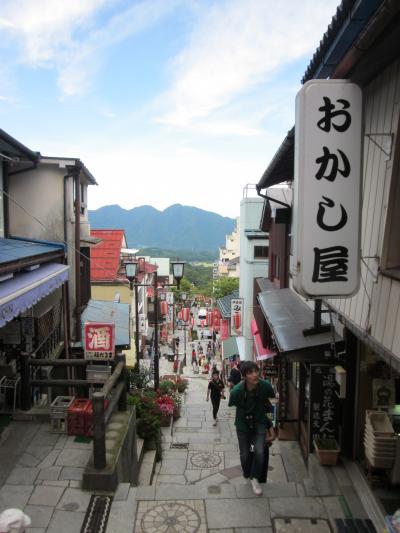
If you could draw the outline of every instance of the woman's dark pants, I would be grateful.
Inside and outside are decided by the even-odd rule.
[[[211,401],[213,409],[213,417],[215,421],[216,419],[220,404],[220,397],[216,398],[211,398]]]

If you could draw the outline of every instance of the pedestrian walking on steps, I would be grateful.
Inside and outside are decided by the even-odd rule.
[[[266,474],[268,466],[269,452],[269,447],[275,438],[275,433],[268,414],[271,410],[270,399],[275,397],[273,389],[269,382],[259,378],[259,367],[254,361],[246,361],[241,363],[241,371],[243,379],[240,383],[234,386],[230,393],[229,406],[236,407],[235,423],[240,453],[240,459],[244,478],[250,479],[254,494],[258,496],[262,494],[260,483],[266,481]]]
[[[215,368],[212,372],[211,380],[210,380],[208,385],[206,401],[210,401],[209,400],[211,396],[211,400],[213,411],[213,418],[214,420],[213,425],[216,426],[217,422],[217,416],[220,404],[221,398],[222,396],[224,399],[224,383],[220,378],[219,371]]]

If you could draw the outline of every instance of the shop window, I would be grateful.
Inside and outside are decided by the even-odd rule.
[[[268,246],[254,246],[254,259],[264,259],[268,258]]]

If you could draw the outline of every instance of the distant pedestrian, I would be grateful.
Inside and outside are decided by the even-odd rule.
[[[224,398],[224,384],[220,377],[219,372],[216,368],[213,369],[211,379],[208,385],[206,401],[209,401],[211,395],[211,401],[213,409],[213,418],[214,420],[213,425],[216,426],[217,422],[217,416],[220,404],[221,399],[222,395]]]
[[[198,367],[197,359],[194,359],[192,363],[192,367],[193,371],[194,374],[198,374],[199,372],[199,365]]]
[[[274,398],[274,391],[269,382],[259,378],[259,368],[254,361],[244,361],[240,368],[244,379],[231,390],[229,401],[229,406],[236,406],[235,423],[240,452],[240,459],[244,478],[250,478],[254,494],[261,495],[262,489],[259,483],[265,480],[268,467],[269,447],[275,438],[275,433],[268,413],[271,409],[270,398]]]
[[[173,372],[176,373],[178,372],[179,364],[179,360],[177,355],[176,355],[173,362]]]
[[[193,347],[191,355],[192,357],[192,363],[196,360],[197,360],[196,350]]]
[[[237,362],[231,369],[230,376],[229,374],[228,380],[228,384],[230,389],[231,389],[241,381],[242,377],[242,375],[240,369],[240,362]]]

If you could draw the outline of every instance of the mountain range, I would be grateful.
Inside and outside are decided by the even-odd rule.
[[[146,205],[127,210],[117,205],[104,206],[96,210],[89,211],[89,221],[92,229],[124,229],[129,248],[141,248],[156,247],[173,250],[178,249],[192,251],[196,250],[209,251],[217,251],[219,247],[225,246],[226,235],[230,234],[234,230],[236,222],[233,218],[226,217],[194,207],[186,206],[179,204],[174,204],[162,211],[158,210],[151,206]]]

